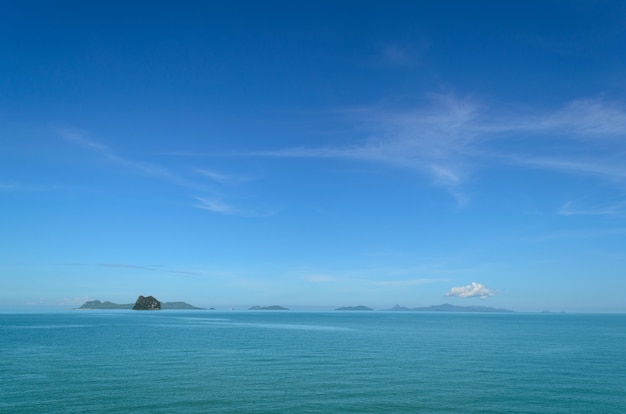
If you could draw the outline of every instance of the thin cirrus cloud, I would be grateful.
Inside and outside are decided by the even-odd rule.
[[[564,216],[583,215],[599,216],[606,215],[626,215],[626,201],[624,201],[605,206],[591,206],[579,207],[572,202],[568,202],[563,205],[558,212],[559,214]]]
[[[67,141],[96,153],[113,163],[155,178],[172,183],[181,187],[210,193],[211,197],[193,197],[197,202],[191,206],[215,213],[227,215],[247,215],[251,214],[224,201],[225,196],[207,188],[199,179],[186,179],[159,165],[130,159],[120,155],[102,143],[87,137],[82,133],[62,129],[59,134]],[[232,175],[227,175],[213,170],[203,169],[196,169],[196,174],[224,186],[231,186],[247,181],[244,178]]]
[[[168,169],[156,164],[135,160],[122,156],[107,146],[93,139],[87,137],[84,133],[67,130],[60,130],[59,132],[62,138],[71,143],[89,150],[98,154],[112,163],[140,173],[149,176],[178,185],[183,187],[197,189],[199,186],[189,181],[174,173]]]
[[[88,138],[84,134],[72,131],[62,130],[60,135],[67,141],[97,153],[106,159],[116,164],[144,173],[144,174],[171,181],[182,186],[192,188],[199,188],[200,186],[188,180],[184,179],[170,170],[159,165],[131,159],[120,155],[107,146],[95,140]],[[233,185],[246,181],[243,178],[231,175],[227,175],[217,171],[199,168],[195,172],[201,176],[223,185]]]
[[[464,185],[476,170],[503,165],[560,173],[590,176],[624,188],[626,184],[626,109],[623,104],[599,99],[584,99],[573,101],[558,109],[511,114],[498,113],[472,99],[449,95],[433,96],[429,104],[408,110],[390,111],[368,108],[362,108],[344,112],[345,118],[367,136],[355,144],[320,147],[296,147],[241,153],[240,156],[352,160],[407,170],[426,178],[435,186],[443,189],[455,198],[459,206],[463,206],[469,198],[465,193]],[[225,195],[207,187],[208,183],[218,184],[220,192],[241,184],[248,179],[204,168],[195,170],[196,176],[191,179],[184,178],[161,166],[122,157],[106,146],[79,133],[63,131],[62,135],[66,140],[98,153],[112,162],[170,182],[205,193],[195,198],[194,207],[215,213],[230,215],[247,214],[246,210],[233,206]]]
[[[609,103],[601,100],[586,99],[572,101],[563,108],[553,113],[543,117],[540,117],[533,123],[528,124],[529,129],[535,129],[549,131],[560,131],[569,133],[576,137],[586,138],[591,136],[596,138],[619,137],[624,138],[626,129],[626,107],[616,102]]]
[[[197,202],[193,206],[193,207],[215,213],[226,215],[245,217],[270,217],[279,213],[280,209],[248,209],[240,208],[225,202],[219,198],[203,197],[194,197]]]
[[[358,124],[362,124],[361,129],[367,131],[369,138],[363,142],[355,145],[314,148],[290,148],[255,152],[246,155],[264,157],[310,158],[332,158],[375,163],[409,170],[430,177],[434,184],[446,188],[457,200],[460,205],[464,203],[465,198],[458,188],[468,175],[467,155],[472,153],[475,142],[476,129],[474,125],[478,112],[478,106],[470,101],[447,96],[435,98],[434,106],[406,112],[385,112],[368,109],[351,110],[348,115]]]
[[[489,109],[469,99],[460,99],[455,96],[448,95],[434,97],[431,106],[395,112],[370,109],[353,110],[348,114],[370,137],[355,145],[344,146],[287,148],[253,153],[247,155],[266,157],[329,158],[364,161],[410,170],[430,178],[433,184],[446,189],[462,204],[465,198],[461,188],[475,169],[504,164],[536,169],[550,170],[566,174],[580,174],[594,176],[614,182],[626,182],[626,108],[619,103],[588,99],[573,101],[559,109],[545,112],[508,115],[490,113]],[[541,145],[524,145],[523,149],[506,144],[514,139],[533,140]],[[552,147],[557,147],[561,150],[555,155]]]
[[[228,215],[242,215],[243,212],[235,207],[228,204],[218,199],[215,199],[203,197],[194,197],[197,201],[193,206],[200,209],[206,210],[211,212],[223,214]]]
[[[487,288],[484,284],[472,282],[472,284],[464,286],[451,288],[450,291],[445,294],[445,296],[450,297],[473,298],[477,297],[481,299],[485,299],[489,297],[493,296],[497,294],[497,290]]]
[[[200,168],[196,170],[200,175],[207,178],[212,181],[222,185],[234,185],[239,184],[247,180],[239,176],[229,175],[217,171]]]
[[[370,110],[353,111],[350,115],[360,123],[364,123],[363,129],[368,131],[370,138],[362,144],[344,147],[310,148],[297,148],[265,152],[258,155],[298,157],[343,158],[380,163],[422,172],[431,176],[437,184],[444,186],[455,186],[463,180],[464,174],[462,159],[462,154],[470,152],[474,133],[471,125],[475,120],[478,108],[474,103],[447,97],[437,98],[435,108],[424,108],[409,112],[387,113]]]

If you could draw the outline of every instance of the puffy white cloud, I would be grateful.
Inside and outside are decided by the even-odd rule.
[[[487,288],[486,286],[480,283],[472,282],[472,284],[464,286],[451,288],[450,291],[445,294],[445,296],[453,296],[465,298],[478,297],[481,299],[485,299],[488,297],[493,296],[497,294],[497,290]]]

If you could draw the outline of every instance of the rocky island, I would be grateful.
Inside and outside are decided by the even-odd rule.
[[[157,299],[152,296],[145,297],[140,295],[134,305],[132,310],[161,310],[161,303]]]

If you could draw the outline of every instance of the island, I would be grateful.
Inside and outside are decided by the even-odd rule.
[[[132,309],[133,305],[132,303],[128,304],[118,304],[108,301],[102,302],[99,300],[95,300],[91,301],[87,301],[77,309],[100,309],[104,310],[119,309]]]
[[[134,305],[132,310],[161,310],[161,303],[157,299],[152,296],[145,297],[140,295]]]
[[[372,311],[373,309],[366,306],[360,305],[356,306],[354,306],[340,307],[334,310],[341,311]]]
[[[263,307],[256,305],[258,306],[253,306],[248,309],[251,310],[288,310],[287,308],[277,305],[275,305]]]
[[[197,307],[192,305],[185,302],[180,301],[178,302],[165,302],[161,303],[161,309],[164,310],[205,310],[205,308]]]
[[[386,311],[405,311],[428,312],[453,312],[494,313],[512,313],[513,311],[505,309],[500,309],[491,307],[479,306],[457,306],[446,303],[441,305],[434,305],[426,307],[420,307],[410,308],[397,305],[390,309],[386,309]]]
[[[108,301],[93,300],[86,302],[77,309],[82,310],[132,310],[135,305],[134,303],[123,304],[119,304]],[[185,302],[161,302],[161,310],[204,310],[205,308],[196,307]]]

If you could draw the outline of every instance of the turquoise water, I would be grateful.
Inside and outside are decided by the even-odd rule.
[[[626,413],[626,315],[498,314],[445,314],[398,312],[260,312],[174,311],[146,312],[120,311],[71,311],[54,313],[0,313],[0,413],[436,413]]]

